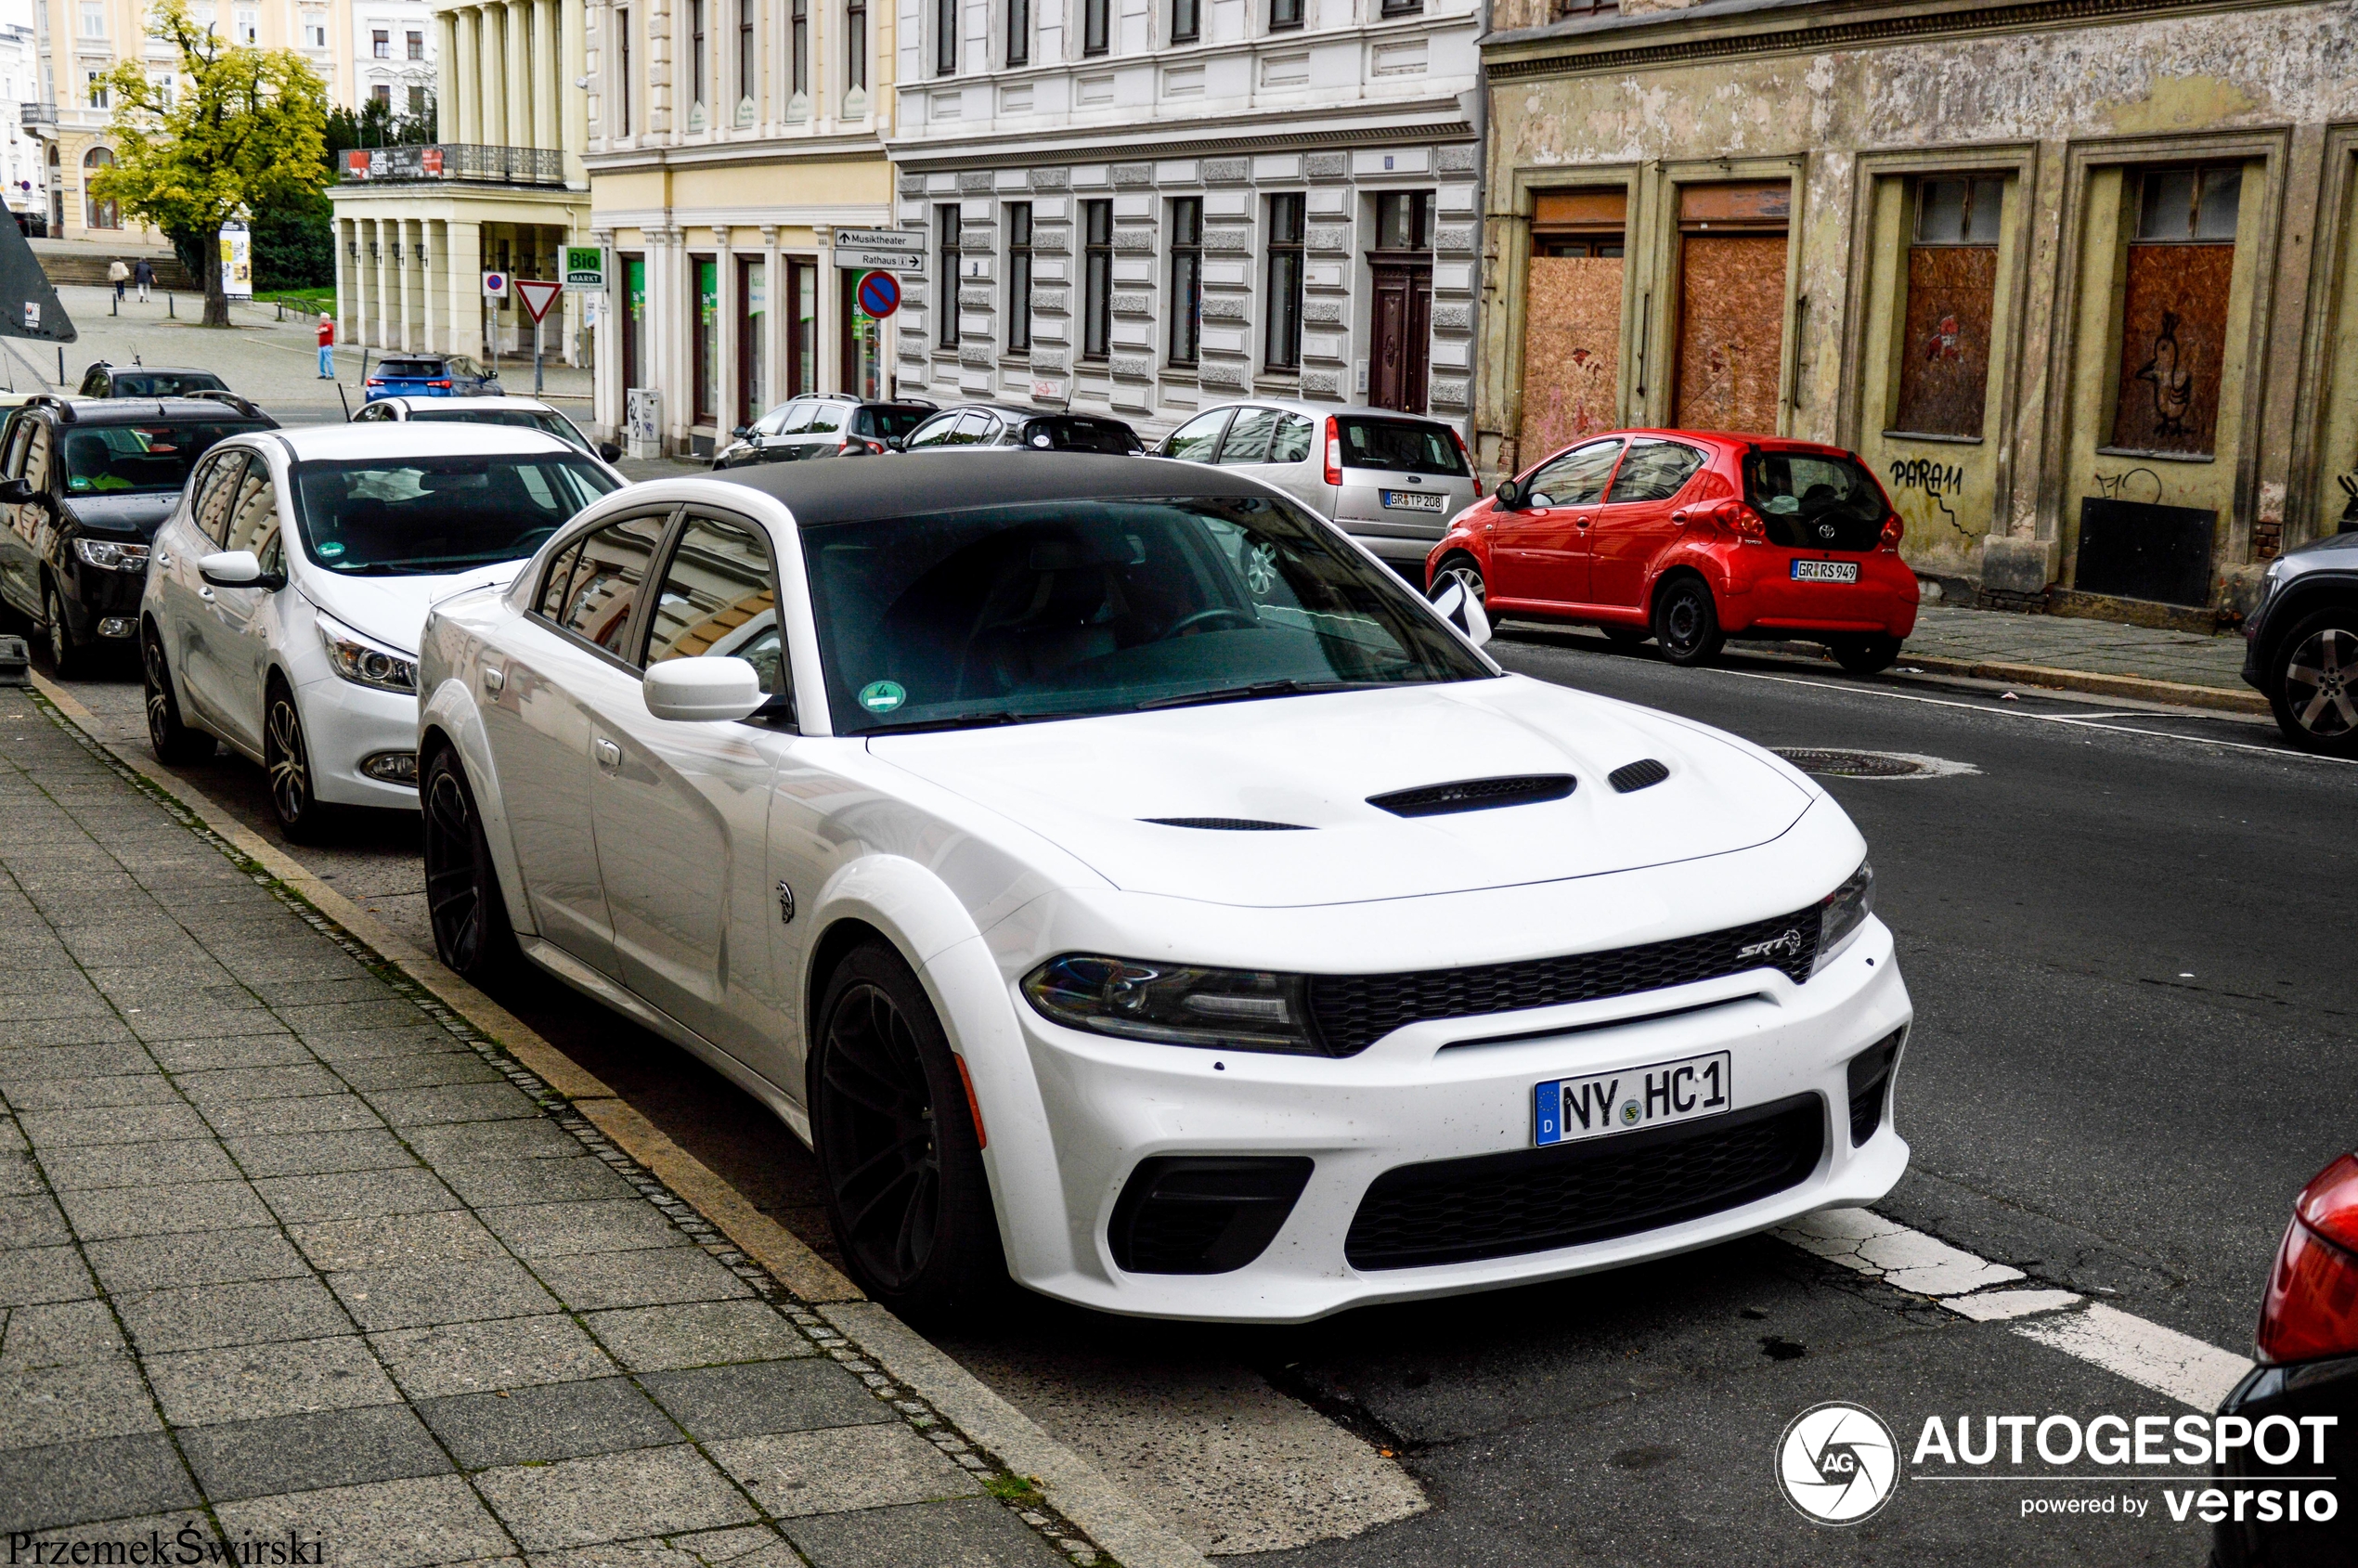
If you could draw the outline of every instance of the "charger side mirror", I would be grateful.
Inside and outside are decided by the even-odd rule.
[[[737,720],[749,717],[768,702],[758,669],[743,658],[705,656],[669,659],[648,667],[642,680],[643,697],[650,714],[658,719],[685,721]]]

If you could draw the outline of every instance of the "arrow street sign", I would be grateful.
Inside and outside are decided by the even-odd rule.
[[[871,317],[881,319],[894,315],[901,302],[901,288],[897,277],[889,271],[876,270],[866,273],[857,285],[857,298],[861,309]]]
[[[887,270],[902,275],[922,275],[925,269],[925,237],[918,233],[896,230],[880,230],[836,227],[832,234],[836,266],[866,270]]]
[[[563,290],[563,286],[557,282],[517,279],[512,281],[516,296],[536,326],[542,320]]]

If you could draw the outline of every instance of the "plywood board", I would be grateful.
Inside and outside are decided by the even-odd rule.
[[[1530,260],[1526,304],[1520,457],[1525,467],[1581,437],[1617,426],[1618,353],[1622,315],[1624,260],[1617,257],[1535,257]]]
[[[1787,248],[1785,235],[1689,235],[1682,240],[1679,333],[1674,421],[1681,428],[1764,434],[1776,434]]]
[[[2214,450],[2235,246],[2221,244],[2138,244],[2129,247],[2119,382],[2110,447],[2126,450],[2207,455]]]
[[[1907,301],[1900,356],[1896,429],[1912,433],[1977,437],[1983,434],[1990,350],[1990,329],[1998,250],[1993,246],[1914,246],[1909,252]]]

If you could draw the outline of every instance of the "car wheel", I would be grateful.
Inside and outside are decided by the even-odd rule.
[[[84,645],[74,641],[59,592],[53,580],[44,582],[44,633],[54,678],[61,680],[80,678],[90,657]]]
[[[899,1315],[918,1319],[986,1312],[1007,1289],[1006,1269],[965,1081],[920,983],[896,952],[881,942],[867,942],[849,952],[827,981],[809,1077],[814,1139],[833,1231],[849,1272],[870,1296]]]
[[[1652,620],[1653,634],[1663,657],[1676,666],[1693,667],[1710,664],[1720,652],[1725,641],[1710,588],[1698,577],[1681,576],[1664,587],[1656,598]]]
[[[2280,729],[2292,744],[2303,750],[2340,758],[2358,758],[2358,608],[2326,609],[2296,625],[2281,643],[2272,663],[2267,693]]]
[[[429,914],[437,954],[446,965],[478,986],[512,970],[518,949],[478,809],[456,752],[446,745],[429,761],[421,788],[424,835],[423,857]]]
[[[282,685],[273,684],[266,703],[265,731],[265,764],[274,810],[286,837],[295,843],[317,843],[324,832],[329,809],[317,800],[301,716],[290,691]]]
[[[142,636],[141,655],[146,716],[152,753],[160,763],[173,765],[202,761],[215,755],[216,742],[212,735],[185,724],[179,708],[165,654],[159,635],[150,626]]]
[[[1868,675],[1879,673],[1890,667],[1896,661],[1901,651],[1901,640],[1885,634],[1872,634],[1836,640],[1828,644],[1833,655],[1842,668],[1852,674]]]
[[[1486,605],[1486,585],[1480,565],[1470,555],[1452,555],[1446,559],[1433,575],[1428,590],[1428,599],[1438,600],[1452,584],[1461,584],[1475,602]]]

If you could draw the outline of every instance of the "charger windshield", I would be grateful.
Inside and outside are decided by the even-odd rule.
[[[428,575],[453,572],[527,556],[582,508],[619,486],[600,465],[567,453],[305,462],[292,469],[294,506],[302,541],[310,559],[329,571],[356,576]]]
[[[1298,507],[1278,498],[1185,496],[1152,499],[1033,503],[810,526],[804,532],[816,624],[836,732],[865,733],[1026,721],[1283,694],[1492,678],[1491,668],[1391,575],[1337,540]]]

